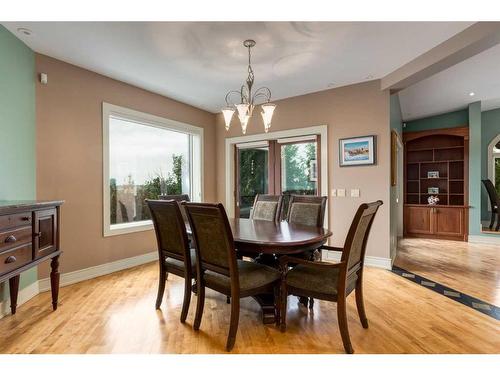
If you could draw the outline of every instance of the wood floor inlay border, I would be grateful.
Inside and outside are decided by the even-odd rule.
[[[487,315],[497,320],[500,320],[500,307],[494,305],[444,285],[399,267],[393,265],[392,272],[406,279],[435,292],[471,308],[477,311]]]

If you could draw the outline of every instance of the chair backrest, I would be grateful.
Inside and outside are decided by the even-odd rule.
[[[182,202],[190,202],[190,199],[188,194],[178,194],[174,195],[160,195],[159,198],[161,200],[173,200],[180,204]],[[184,207],[180,206],[181,210],[181,213],[185,223],[188,223],[188,220],[187,215],[184,209]]]
[[[224,207],[221,203],[216,204],[206,203],[189,203],[183,202],[182,204],[186,211],[191,229],[197,256],[198,264],[200,264],[201,270],[210,270],[228,276],[238,276],[237,271],[236,254],[233,236]]]
[[[360,205],[355,215],[350,227],[345,243],[342,255],[341,261],[347,261],[347,271],[359,264],[363,265],[366,249],[367,241],[374,218],[379,206],[384,203],[380,200],[370,203],[365,203]]]
[[[185,202],[190,202],[190,199],[188,194],[177,194],[173,195],[160,195],[158,198],[158,199],[163,200],[173,200],[178,202],[187,201]]]
[[[293,195],[291,195],[288,207],[288,211],[286,219],[289,223],[299,224],[319,227],[323,227],[327,198],[326,196]]]
[[[151,215],[155,230],[157,240],[160,259],[166,256],[175,258],[183,261],[187,270],[191,271],[190,253],[185,223],[182,217],[180,208],[178,202],[171,200],[145,200],[151,212]]]
[[[491,206],[493,210],[496,209],[498,210],[500,206],[500,198],[491,180],[487,179],[483,180],[482,181],[482,182],[486,189],[489,197]]]
[[[281,214],[281,210],[283,198],[281,195],[271,195],[257,194],[255,198],[252,213],[250,218],[254,220],[278,221]]]

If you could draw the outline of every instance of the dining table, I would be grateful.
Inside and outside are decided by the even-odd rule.
[[[330,230],[326,228],[296,224],[285,221],[274,222],[274,221],[255,220],[243,218],[228,218],[233,236],[236,250],[247,255],[252,255],[255,261],[273,267],[277,268],[279,263],[279,257],[284,255],[299,254],[318,249],[327,242],[328,239],[332,234]],[[263,324],[275,324],[274,295],[258,295],[253,298],[260,304],[262,310]],[[190,228],[188,227],[188,233],[190,233]]]

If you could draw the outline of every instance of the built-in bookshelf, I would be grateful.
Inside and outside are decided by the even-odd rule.
[[[428,197],[432,195],[439,198],[439,205],[456,205],[463,206],[465,202],[465,164],[465,145],[464,138],[459,136],[438,134],[425,136],[406,142],[406,195],[405,204],[428,204]]]
[[[468,176],[468,127],[444,129],[404,133],[404,204],[404,236],[411,236],[467,240]],[[439,202],[435,205],[429,204],[428,200],[430,196],[439,197]]]

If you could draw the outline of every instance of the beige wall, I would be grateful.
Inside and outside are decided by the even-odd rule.
[[[46,56],[36,54],[36,73],[48,73],[48,85],[36,84],[37,199],[63,199],[67,202],[62,206],[62,225],[61,240],[64,253],[61,259],[61,272],[69,272],[153,251],[157,248],[153,231],[142,232],[104,238],[102,219],[103,206],[102,191],[102,101],[190,124],[204,128],[204,153],[205,159],[204,182],[204,195],[206,200],[212,201],[216,198],[215,177],[215,165],[212,161],[215,150],[215,115],[193,107],[77,67]],[[40,278],[47,277],[47,266],[40,269]]]
[[[271,130],[275,131],[319,125],[328,125],[328,174],[329,188],[344,188],[348,191],[352,188],[360,188],[361,198],[339,198],[329,197],[329,222],[333,235],[331,243],[336,246],[342,246],[352,218],[358,205],[362,202],[380,199],[384,202],[373,225],[371,236],[366,255],[389,258],[390,242],[390,131],[389,92],[380,90],[380,81],[369,82],[300,96],[278,101]],[[340,138],[368,135],[377,135],[377,148],[377,166],[339,167],[338,142]],[[238,121],[235,115],[230,131],[226,133],[222,116],[218,114],[217,119],[216,147],[217,151],[217,181],[225,181],[225,161],[224,138],[242,135]],[[253,121],[249,124],[247,134],[254,134],[264,132],[260,115],[256,112],[253,117]],[[223,203],[225,199],[225,185],[220,182],[217,186],[217,199]]]

